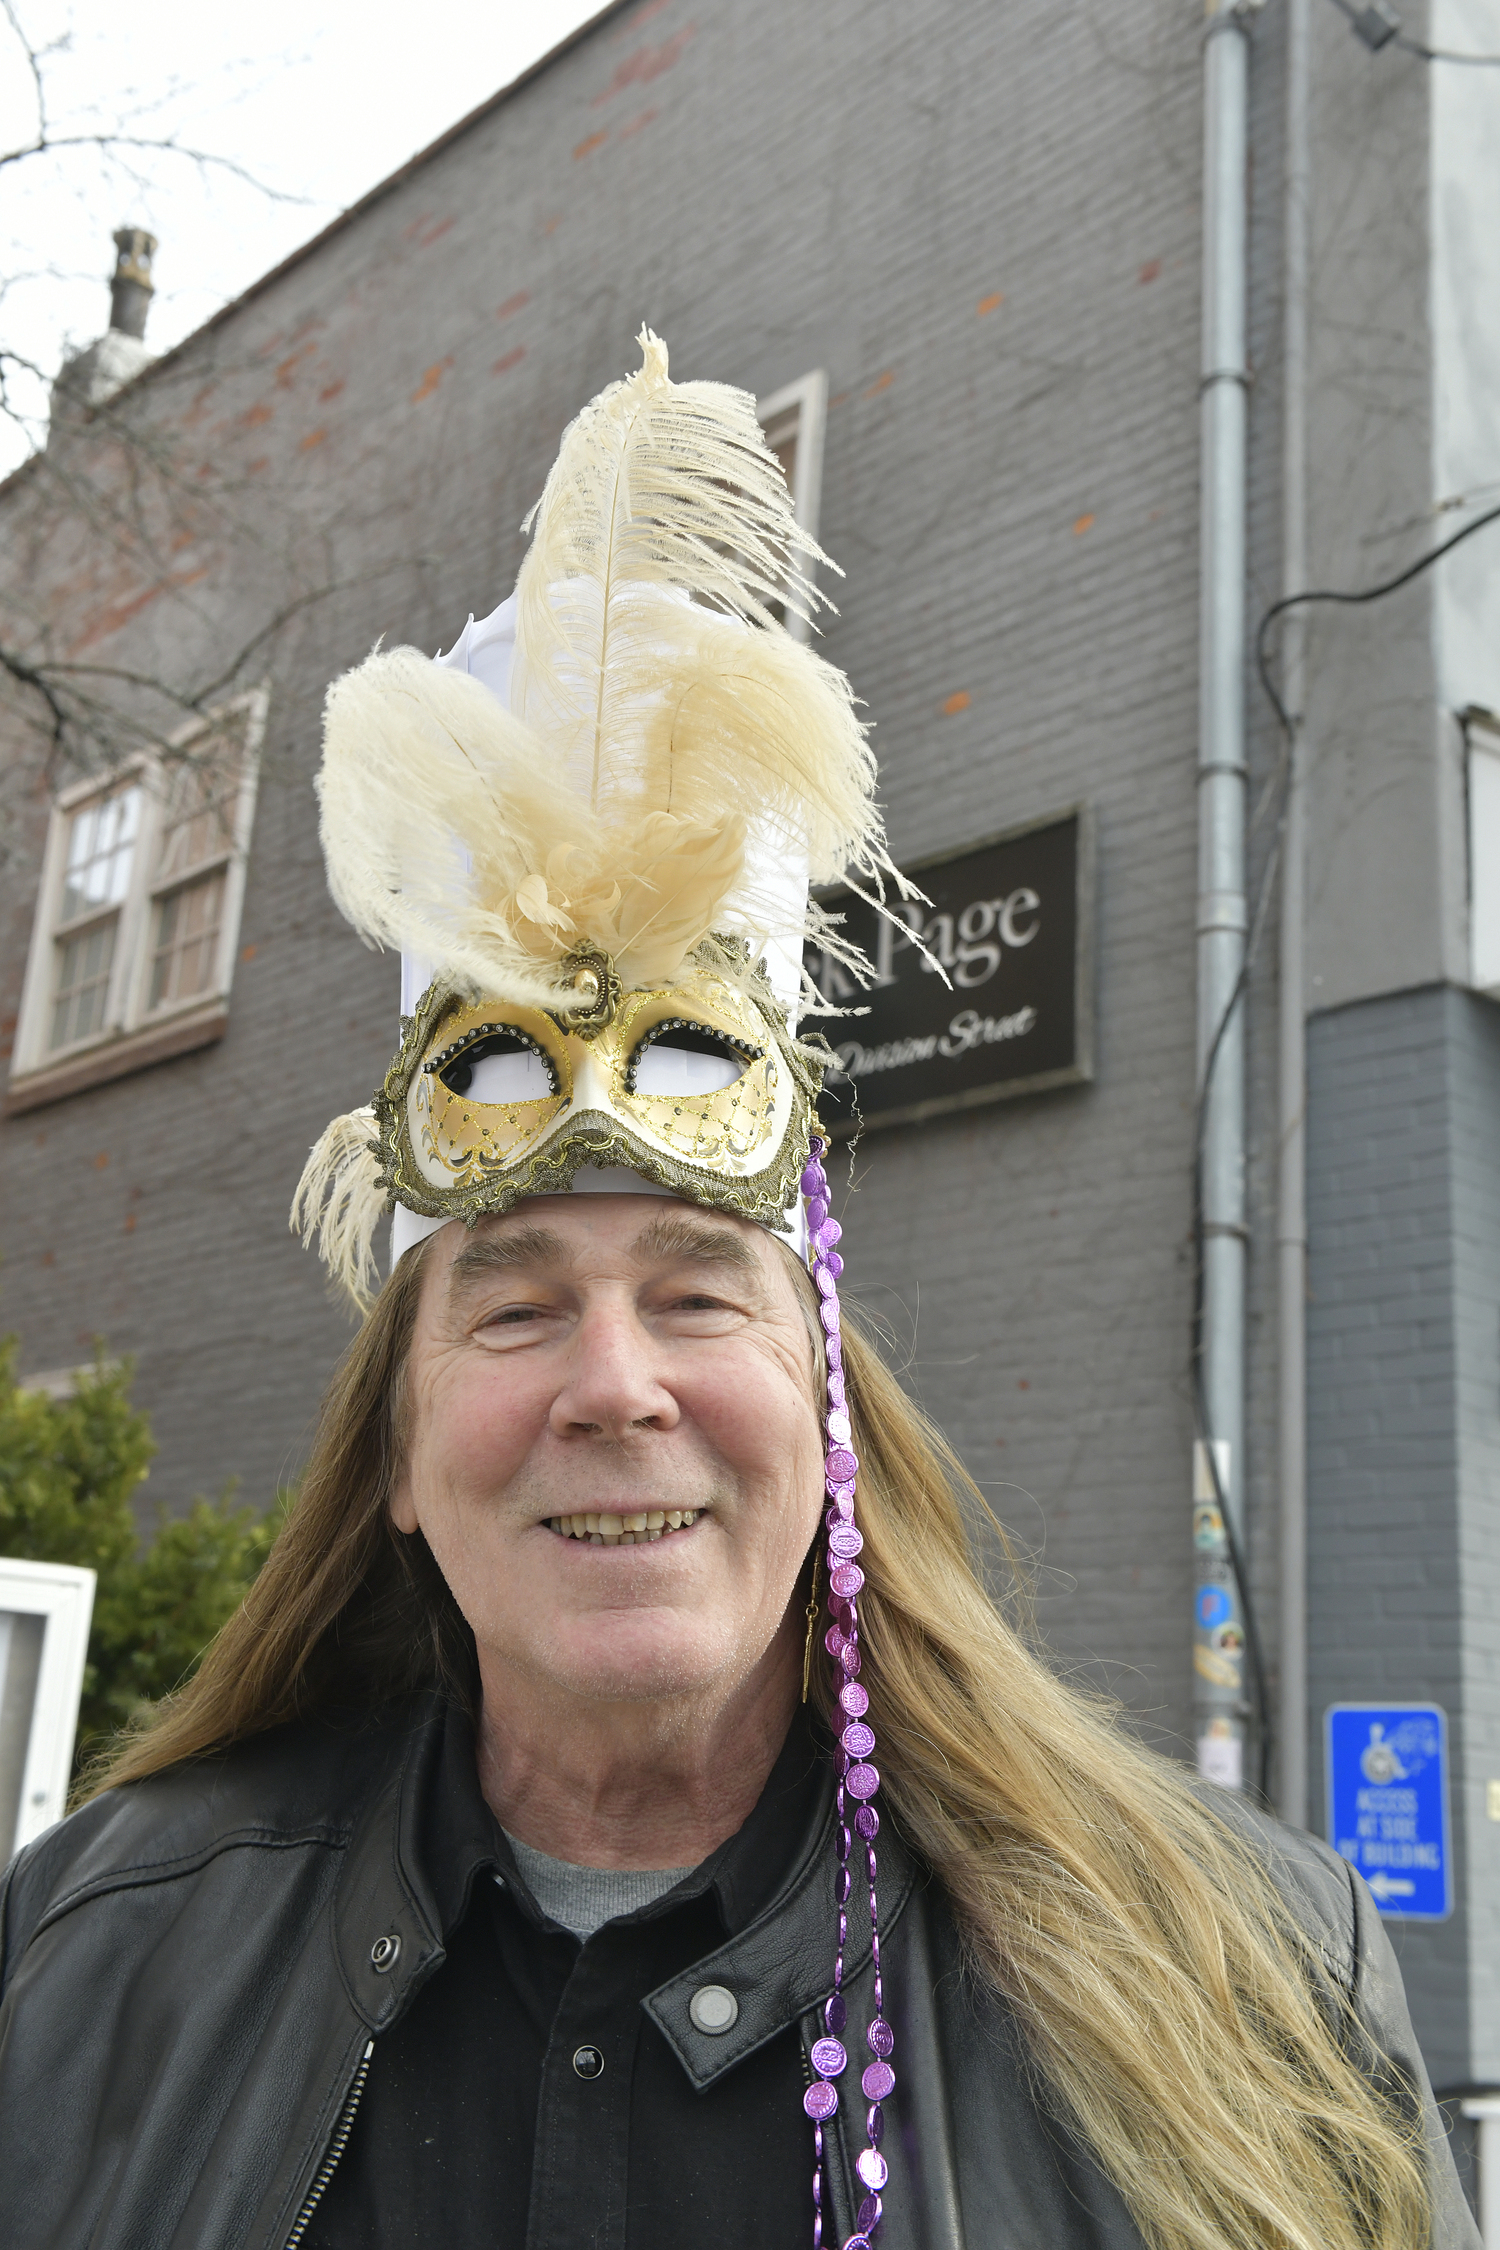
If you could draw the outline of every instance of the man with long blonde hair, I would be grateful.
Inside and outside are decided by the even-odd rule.
[[[812,598],[798,559],[813,557],[743,394],[669,380],[664,347],[646,335],[644,369],[597,398],[565,435],[515,596],[440,659],[379,652],[331,690],[320,789],[330,885],[358,930],[403,952],[402,1043],[372,1107],[335,1120],[308,1159],[294,1215],[366,1316],[332,1384],[294,1513],[240,1614],[77,1813],[18,1857],[0,1891],[0,2240],[18,2250],[697,2250],[705,2243],[928,2250],[1470,2250],[1477,2244],[1369,1893],[1334,1854],[1205,1789],[1050,1671],[981,1582],[969,1549],[984,1503],[842,1306],[840,1238],[816,1116],[821,1050],[797,1033],[803,937],[862,967],[807,884],[893,884],[847,684],[771,612]],[[391,1211],[393,1268],[382,1283],[373,1245]]]

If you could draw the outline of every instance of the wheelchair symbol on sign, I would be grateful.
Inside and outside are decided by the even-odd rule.
[[[1359,1763],[1366,1780],[1372,1785],[1381,1786],[1407,1778],[1408,1769],[1402,1763],[1391,1744],[1384,1739],[1385,1731],[1383,1723],[1371,1722],[1369,1743],[1361,1754]]]

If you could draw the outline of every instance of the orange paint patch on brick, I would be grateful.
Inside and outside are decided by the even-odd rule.
[[[950,716],[955,715],[969,708],[972,700],[969,692],[960,690],[948,696],[941,706],[943,713]]]
[[[982,298],[978,303],[976,309],[977,315],[983,317],[999,307],[1005,300],[1002,292],[994,292]]]
[[[93,1160],[93,1169],[100,1170],[107,1168],[109,1161],[109,1155],[107,1151],[100,1151]]]
[[[1145,284],[1152,282],[1159,277],[1161,270],[1161,262],[1158,258],[1150,261],[1141,267],[1138,276],[1138,283]]]
[[[322,388],[318,394],[320,402],[328,402],[340,395],[346,387],[345,379],[340,378],[331,382]]]
[[[828,402],[829,409],[845,404],[851,395],[848,391],[843,391],[831,397]]]
[[[891,387],[895,379],[893,370],[886,369],[861,395],[866,399],[872,398]]]
[[[1074,522],[1072,527],[1075,537],[1084,534],[1090,530],[1094,524],[1096,519],[1094,513],[1086,513],[1077,518]]]
[[[630,123],[618,129],[617,138],[622,139],[630,137],[646,127],[658,117],[659,113],[655,107],[648,109]]]
[[[607,86],[593,98],[592,106],[601,106],[631,86],[649,83],[672,67],[695,35],[696,26],[690,23],[658,47],[644,46],[618,64]]]
[[[608,129],[597,132],[575,146],[572,152],[574,160],[583,158],[602,145],[609,137]]]
[[[131,1212],[126,1215],[123,1230],[126,1235],[132,1234],[137,1227],[138,1213]]]
[[[302,452],[308,452],[324,442],[328,434],[326,427],[319,427],[308,433],[300,442],[298,450]]]
[[[252,474],[261,473],[269,467],[269,456],[259,456],[247,464],[247,473]]]
[[[439,387],[447,371],[453,364],[452,354],[428,368],[418,387],[411,395],[411,403],[417,403],[432,395]]]
[[[280,363],[275,372],[274,380],[277,386],[284,389],[291,386],[297,367],[307,358],[315,353],[316,347],[311,344],[307,344]]]
[[[550,236],[563,221],[564,214],[557,214],[544,221],[543,230],[545,235]]]
[[[241,428],[252,428],[265,425],[273,419],[274,411],[268,404],[260,403],[250,409],[239,418]]]
[[[493,364],[491,371],[492,375],[500,375],[508,371],[520,363],[526,355],[526,347],[518,346],[503,356]]]
[[[530,300],[530,292],[524,289],[513,295],[496,308],[495,318],[500,319],[509,318],[528,304]]]
[[[457,223],[454,214],[435,220],[431,214],[424,214],[404,229],[403,239],[414,242],[420,247],[427,247],[443,237]]]
[[[241,948],[240,958],[244,962],[249,962],[255,960],[259,947],[254,943],[250,943]]]

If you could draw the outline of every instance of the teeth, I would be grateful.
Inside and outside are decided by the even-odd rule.
[[[657,1542],[669,1530],[691,1527],[703,1511],[697,1509],[638,1511],[625,1515],[606,1512],[568,1515],[547,1519],[549,1528],[563,1537],[570,1537],[593,1544],[630,1545]]]

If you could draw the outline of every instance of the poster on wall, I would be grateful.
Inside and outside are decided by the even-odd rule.
[[[805,1021],[805,1032],[821,1031],[833,1054],[818,1112],[836,1136],[878,1126],[919,1122],[941,1113],[1089,1080],[1092,1076],[1092,835],[1087,807],[1077,807],[905,870],[931,902],[888,900],[894,921],[848,890],[823,893],[821,901],[876,966],[874,983],[865,990],[830,954],[810,946],[806,966],[826,1003],[859,1013]]]

